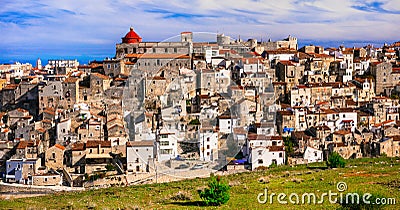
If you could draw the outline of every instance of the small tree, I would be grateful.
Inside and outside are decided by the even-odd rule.
[[[222,180],[220,176],[216,176],[212,175],[208,184],[208,188],[207,188],[203,190],[199,191],[200,198],[204,201],[206,205],[213,206],[219,206],[219,205],[227,203],[230,198],[230,194],[229,193],[230,187],[227,183]]]
[[[340,156],[341,155],[336,152],[333,152],[329,157],[327,161],[327,165],[332,168],[341,168],[345,167],[345,162],[344,158]]]

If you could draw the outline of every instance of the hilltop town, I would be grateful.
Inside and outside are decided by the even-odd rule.
[[[43,186],[107,186],[113,184],[133,184],[173,180],[209,174],[218,171],[248,171],[284,164],[294,165],[325,161],[332,152],[338,152],[344,159],[382,156],[395,157],[400,155],[400,121],[399,117],[400,83],[400,42],[378,46],[326,48],[312,45],[299,47],[297,38],[290,36],[279,41],[235,40],[222,34],[215,34],[215,42],[194,42],[195,32],[181,32],[180,41],[154,42],[145,42],[131,27],[128,32],[116,46],[115,57],[80,65],[77,60],[50,60],[43,66],[39,58],[35,65],[18,63],[0,65],[0,117],[0,143],[1,177],[4,182]]]

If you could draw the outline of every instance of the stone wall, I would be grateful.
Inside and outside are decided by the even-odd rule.
[[[54,175],[42,176],[38,175],[40,176],[33,176],[33,185],[40,186],[57,186],[62,184],[62,176],[60,175]]]

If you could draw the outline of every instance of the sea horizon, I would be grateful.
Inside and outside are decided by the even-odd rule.
[[[115,48],[111,46],[109,48],[102,45],[101,47],[92,46],[88,47],[84,46],[78,46],[68,50],[62,49],[56,47],[52,49],[28,49],[30,50],[16,48],[10,49],[0,49],[0,64],[12,64],[17,62],[22,63],[29,63],[35,66],[38,58],[42,60],[42,65],[46,65],[49,60],[55,60],[59,59],[62,60],[77,59],[81,65],[89,63],[93,61],[102,61],[107,58],[113,58],[115,55]],[[299,49],[304,46],[310,45],[321,46],[325,48],[336,48],[342,45],[346,47],[363,47],[370,44],[376,47],[382,47],[386,43],[391,44],[397,41],[395,40],[375,40],[371,41],[365,40],[335,40],[337,41],[324,40],[298,39],[298,43]],[[266,40],[258,40],[262,42]]]

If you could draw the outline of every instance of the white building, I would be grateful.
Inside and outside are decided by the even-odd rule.
[[[127,164],[127,168],[128,172],[149,172],[154,171],[154,156],[155,156],[154,152],[154,148],[155,146],[154,141],[129,141],[126,145]]]
[[[216,78],[216,91],[219,93],[228,93],[228,87],[230,86],[231,80],[231,74],[229,70],[219,70],[221,71],[217,71],[215,76]]]
[[[307,162],[308,163],[319,162],[323,162],[323,152],[320,150],[310,147],[307,146],[304,153],[303,157]]]
[[[254,170],[260,166],[264,167],[268,167],[272,164],[281,165],[285,163],[285,151],[282,136],[269,136],[253,134],[249,134],[248,137],[249,142],[248,147],[249,154],[248,161],[251,165],[251,170]]]
[[[46,65],[46,69],[50,68],[51,69],[52,69],[56,67],[60,67],[77,68],[79,66],[79,62],[75,59],[73,60],[48,60],[48,64]]]
[[[233,129],[233,128],[238,127],[238,119],[236,117],[227,115],[222,115],[218,117],[219,123],[219,128],[221,133],[229,134],[232,133]]]
[[[201,128],[199,131],[199,142],[200,160],[205,161],[216,161],[218,158],[218,132],[214,132],[213,128]]]
[[[169,131],[165,129],[161,129],[160,132],[159,137],[158,154],[157,158],[159,162],[160,162],[176,158],[178,154],[177,149],[177,138],[175,137],[175,133],[169,132]]]
[[[311,89],[304,85],[299,85],[297,86],[292,88],[290,92],[290,103],[292,107],[297,106],[309,106],[311,103]]]
[[[69,139],[66,138],[69,136],[69,132],[71,128],[71,119],[67,118],[69,119],[64,119],[60,121],[57,125],[57,138],[56,142],[60,144],[61,144]]]
[[[336,121],[336,128],[341,129],[349,129],[353,132],[354,132],[357,126],[358,120],[357,115],[357,111],[351,108],[341,108],[338,113],[339,115],[339,120]]]

